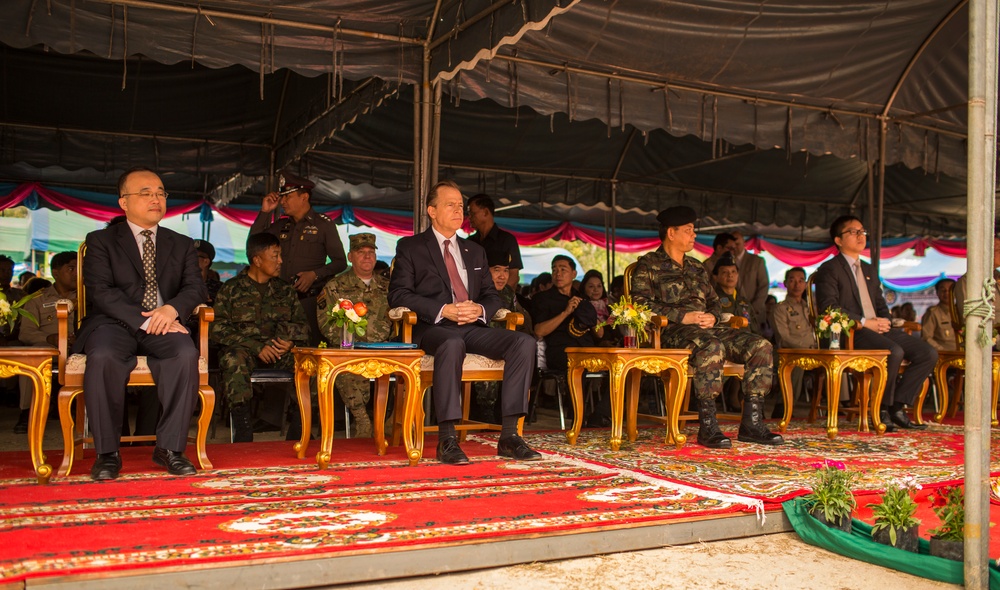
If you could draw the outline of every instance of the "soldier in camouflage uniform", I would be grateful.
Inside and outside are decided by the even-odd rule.
[[[282,259],[278,237],[266,233],[249,236],[246,249],[250,266],[222,286],[214,304],[215,320],[211,325],[211,338],[221,346],[219,361],[226,396],[229,403],[232,418],[234,442],[253,442],[253,432],[249,402],[252,397],[250,375],[256,368],[264,368],[294,371],[294,360],[291,351],[292,347],[307,344],[309,337],[308,324],[294,288],[279,278]]]
[[[723,256],[716,262],[712,272],[715,282],[715,289],[720,301],[720,310],[722,314],[729,314],[747,319],[749,329],[752,333],[760,335],[760,322],[750,302],[738,291],[736,286],[739,278],[739,272],[734,259],[730,256]]]
[[[697,399],[699,418],[698,444],[712,448],[731,448],[731,441],[719,430],[714,399],[721,393],[723,364],[725,360],[744,364],[745,369],[743,387],[746,397],[737,440],[772,445],[783,444],[782,437],[769,431],[763,422],[763,399],[772,386],[772,345],[764,339],[745,330],[734,330],[724,326],[717,326],[721,315],[718,297],[701,263],[686,254],[694,248],[696,213],[690,207],[676,206],[664,210],[658,216],[662,246],[656,250],[640,257],[634,270],[630,293],[636,302],[649,306],[653,313],[666,316],[670,323],[662,332],[663,348],[693,348],[689,363],[695,372],[692,385]]]
[[[327,309],[333,306],[340,299],[347,299],[355,303],[364,302],[368,309],[366,317],[368,322],[365,335],[356,339],[363,342],[385,342],[389,336],[391,326],[388,316],[388,280],[381,274],[374,272],[376,257],[375,234],[361,233],[350,236],[350,248],[347,256],[352,266],[327,282],[317,301],[317,320],[324,336],[330,342],[339,342],[343,329],[327,323]],[[350,374],[341,374],[336,379],[335,388],[355,420],[355,436],[359,438],[370,438],[373,434],[371,419],[367,412],[366,405],[370,397],[370,382],[366,377]]]

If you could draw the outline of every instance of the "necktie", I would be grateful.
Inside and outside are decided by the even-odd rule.
[[[152,238],[152,231],[147,229],[140,232],[144,237],[142,256],[145,284],[145,289],[142,304],[143,309],[147,311],[155,309],[157,301],[157,284],[155,270],[155,245]]]
[[[863,273],[860,261],[857,261],[854,265],[857,284],[862,304],[865,319],[871,319],[877,317],[870,294],[868,289],[868,285]]]
[[[452,286],[453,296],[455,302],[463,302],[469,299],[467,290],[462,280],[455,261],[450,249],[450,240],[443,241],[444,247],[444,261]]]

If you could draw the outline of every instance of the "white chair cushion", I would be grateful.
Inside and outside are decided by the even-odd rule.
[[[66,375],[77,374],[84,374],[86,367],[86,355],[82,354],[73,354],[67,359],[66,366]],[[132,373],[145,374],[149,374],[150,372],[147,362],[147,356],[137,356],[137,364]],[[207,372],[208,368],[206,359],[199,357],[199,372]]]
[[[467,354],[463,363],[463,371],[482,370],[497,370],[502,371],[504,367],[504,360],[494,360],[480,355],[472,354]],[[434,367],[434,356],[426,355],[421,358],[421,371],[426,372],[433,371]]]

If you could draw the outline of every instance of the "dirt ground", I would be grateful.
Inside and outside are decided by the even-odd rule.
[[[798,589],[805,590],[892,589],[923,590],[957,589],[961,586],[932,581],[840,556],[804,543],[792,532],[753,538],[696,544],[551,562],[543,562],[462,573],[338,587],[365,590],[558,590],[582,588],[613,588],[637,590],[683,589],[688,590],[749,589]]]

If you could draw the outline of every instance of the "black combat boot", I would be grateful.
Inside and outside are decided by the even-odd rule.
[[[230,409],[231,429],[231,441],[235,443],[246,442],[253,442],[253,426],[251,413],[249,405],[245,403],[232,405]]]
[[[737,440],[743,442],[748,442],[769,445],[780,445],[784,442],[782,436],[769,431],[763,420],[763,398],[747,396],[744,401],[742,419],[739,429]]]
[[[716,414],[715,400],[711,398],[698,398],[697,401],[699,421],[699,429],[697,437],[698,444],[710,448],[715,448],[719,449],[732,447],[731,440],[723,434],[718,425]]]

